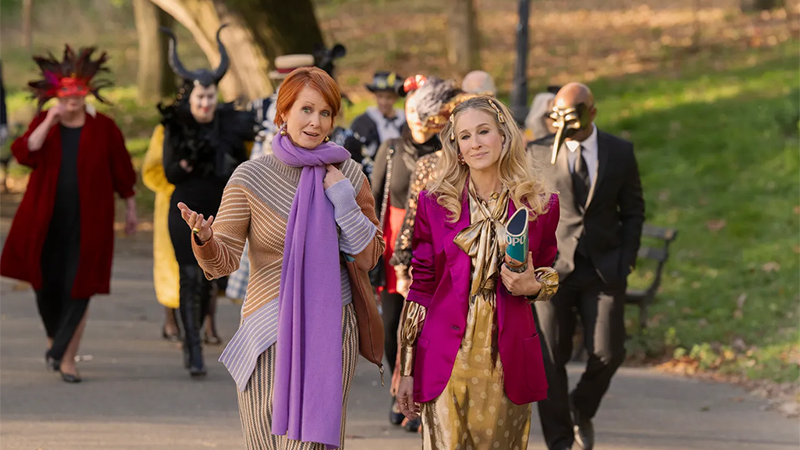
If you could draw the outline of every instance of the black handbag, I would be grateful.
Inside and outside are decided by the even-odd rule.
[[[383,196],[381,206],[381,211],[379,220],[380,230],[383,231],[386,212],[388,206],[389,188],[391,180],[394,148],[390,147],[387,153],[387,166],[383,192]],[[371,285],[375,287],[380,287],[385,286],[387,282],[386,277],[384,259],[383,255],[381,255],[376,266],[369,272],[369,277]]]

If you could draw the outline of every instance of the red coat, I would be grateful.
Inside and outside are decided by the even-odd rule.
[[[88,114],[80,136],[78,159],[78,173],[81,233],[79,265],[72,292],[72,298],[87,298],[97,294],[109,294],[114,238],[114,191],[124,198],[133,197],[136,176],[120,130],[111,118],[99,113]],[[32,153],[28,148],[28,137],[46,117],[46,112],[42,112],[33,120],[25,134],[13,143],[11,148],[16,161],[33,169],[22,201],[15,215],[0,261],[0,275],[29,282],[36,290],[42,286],[40,259],[53,212],[58,178],[61,165],[61,147],[60,126],[52,126],[41,149]]]

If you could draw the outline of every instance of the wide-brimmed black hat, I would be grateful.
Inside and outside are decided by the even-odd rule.
[[[372,83],[364,86],[373,93],[378,92],[391,92],[401,97],[405,97],[406,93],[403,87],[404,78],[393,72],[376,72],[373,77]]]

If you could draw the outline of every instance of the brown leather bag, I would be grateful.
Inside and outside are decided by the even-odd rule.
[[[383,365],[384,343],[384,331],[383,322],[378,310],[369,277],[367,272],[359,269],[354,262],[345,260],[349,275],[359,334],[359,350],[361,355],[369,361],[378,366],[381,376],[381,384],[384,385],[384,369]]]

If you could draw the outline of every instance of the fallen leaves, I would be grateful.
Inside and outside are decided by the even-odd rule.
[[[777,272],[779,271],[781,267],[779,263],[774,261],[773,261],[765,263],[761,267],[762,271],[767,272],[765,273]]]
[[[716,220],[711,220],[707,221],[706,225],[709,230],[713,232],[717,232],[723,229],[727,224],[725,219],[714,219]]]
[[[733,314],[733,318],[739,319],[743,318],[743,308],[745,303],[747,299],[747,293],[745,292],[740,294],[736,300],[736,308]]]
[[[774,410],[788,418],[800,417],[800,382],[777,382],[764,379],[756,380],[749,379],[742,371],[721,370],[726,368],[731,368],[730,364],[737,364],[741,367],[754,367],[757,363],[756,348],[747,346],[743,339],[737,337],[729,348],[718,344],[707,345],[706,351],[714,349],[712,353],[702,354],[696,351],[689,355],[685,352],[675,352],[675,357],[668,361],[656,366],[656,370],[715,381],[736,384],[742,386],[749,391],[750,395],[766,399],[768,403],[760,407],[762,411]],[[780,359],[789,364],[800,364],[800,346],[793,346],[785,351]],[[745,397],[732,397],[730,401],[740,403],[744,401]],[[710,406],[703,406],[700,410],[705,411]]]

